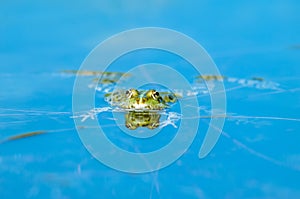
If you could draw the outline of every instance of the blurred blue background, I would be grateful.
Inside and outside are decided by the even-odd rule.
[[[21,133],[40,130],[49,130],[49,134],[0,144],[0,198],[176,198],[300,198],[300,145],[300,121],[268,120],[262,118],[239,120],[227,120],[224,128],[224,132],[213,151],[206,158],[199,160],[197,154],[204,135],[200,134],[186,153],[172,165],[157,172],[139,175],[122,173],[102,165],[89,154],[81,143],[70,117],[72,109],[72,93],[74,77],[62,77],[58,72],[67,69],[78,69],[84,59],[97,44],[116,33],[129,29],[148,26],[154,26],[174,29],[190,36],[202,45],[212,57],[222,74],[228,77],[248,78],[261,77],[269,81],[276,82],[280,85],[280,92],[265,89],[244,88],[227,93],[228,112],[238,115],[300,118],[299,70],[300,58],[300,2],[295,0],[258,1],[181,1],[154,0],[150,2],[134,0],[122,1],[27,1],[1,1],[0,6],[0,136],[1,140]]]

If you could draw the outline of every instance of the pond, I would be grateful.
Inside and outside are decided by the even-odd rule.
[[[300,198],[299,184],[300,174],[300,149],[298,145],[300,138],[300,118],[299,43],[298,12],[300,4],[295,1],[276,1],[271,5],[258,2],[247,3],[235,2],[230,5],[223,3],[217,6],[212,2],[185,3],[177,1],[155,1],[145,4],[132,0],[127,4],[104,1],[74,4],[70,2],[25,3],[21,4],[1,3],[1,31],[0,98],[0,190],[2,198],[161,198]],[[104,40],[124,30],[153,26],[172,29],[187,35],[202,45],[213,59],[220,74],[200,74],[194,66],[183,57],[160,49],[139,49],[120,56],[112,62],[106,70],[82,70],[81,66],[95,47]],[[217,84],[224,85],[226,97],[226,113],[213,109],[211,96]],[[207,155],[198,158],[209,128],[220,131],[220,136]],[[132,154],[139,154],[142,170],[137,170],[139,163],[123,157],[122,153],[111,148],[99,139],[101,131],[117,147]],[[146,154],[170,145],[176,140],[179,129],[181,136],[175,150],[149,158]],[[120,107],[120,103],[115,104],[108,98],[117,87],[124,89],[120,100],[135,107]],[[82,101],[81,107],[74,108],[74,92],[81,98],[93,93],[91,105]],[[136,110],[145,104],[153,106],[157,102],[165,105],[157,110],[148,107],[144,110]],[[209,123],[214,119],[224,118],[224,126],[220,128]],[[79,80],[85,83],[76,91],[76,84]],[[146,83],[135,86],[136,78]],[[125,92],[134,88],[138,94]],[[104,156],[110,163],[103,161]],[[184,87],[182,81],[190,88]]]

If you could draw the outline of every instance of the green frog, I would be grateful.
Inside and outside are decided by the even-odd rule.
[[[148,90],[127,89],[129,90],[119,90],[109,93],[105,95],[107,103],[108,102],[113,106],[124,109],[129,109],[137,111],[152,110],[162,110],[168,108],[172,104],[176,102],[177,101],[177,97],[173,94],[170,92],[159,92],[153,89],[149,90]]]

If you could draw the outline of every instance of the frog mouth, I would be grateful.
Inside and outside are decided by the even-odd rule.
[[[149,107],[149,105],[142,103],[136,103],[132,105],[132,108],[137,109],[148,109]]]

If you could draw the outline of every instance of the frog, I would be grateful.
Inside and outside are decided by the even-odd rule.
[[[170,92],[159,92],[153,89],[147,90],[141,90],[130,88],[132,89],[124,90],[117,90],[112,92],[105,95],[105,100],[112,106],[114,106],[123,109],[128,109],[138,111],[152,110],[153,111],[163,110],[169,108],[171,104],[174,104],[177,100],[177,99],[176,95]]]

